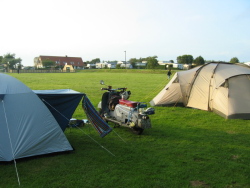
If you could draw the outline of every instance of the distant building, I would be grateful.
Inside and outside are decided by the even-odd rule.
[[[159,66],[160,65],[163,65],[174,64],[170,61],[158,61]]]
[[[122,68],[133,68],[129,61],[124,62],[126,61],[119,61],[116,63],[121,65],[119,66]]]
[[[59,56],[42,56],[44,55],[37,57],[34,58],[34,66],[37,68],[44,68],[43,65],[43,61],[50,60],[50,61],[54,61],[56,66],[63,67],[66,65],[73,65],[71,66],[75,69],[84,69],[84,68],[86,65],[83,61],[81,57],[77,57]]]
[[[148,62],[136,62],[135,65],[137,68],[144,67],[146,67],[147,63]]]
[[[74,69],[72,65],[65,65],[63,68],[63,72],[70,72],[74,71]]]
[[[106,68],[108,67],[107,63],[97,63],[95,64],[97,69],[101,69]]]
[[[192,68],[192,64],[184,64],[183,67],[184,70],[188,70]]]
[[[173,68],[182,69],[183,69],[183,64],[174,63],[173,66]]]
[[[96,68],[96,64],[87,64],[87,68],[89,69]]]
[[[192,65],[190,64],[183,64],[173,63],[173,68],[175,68],[183,70],[187,70],[191,69]]]
[[[115,69],[116,68],[117,62],[104,62],[102,63],[97,63],[95,64],[97,69],[104,69],[102,68]]]
[[[106,62],[109,69],[115,69],[117,64],[117,62]]]
[[[243,64],[250,66],[250,62],[246,62]]]
[[[175,69],[173,61],[158,61],[158,64],[161,65],[165,66],[166,69],[170,69],[169,68],[171,69],[171,67],[174,67]]]

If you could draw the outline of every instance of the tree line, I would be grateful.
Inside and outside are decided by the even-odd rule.
[[[206,62],[202,56],[198,56],[198,57],[194,59],[192,55],[181,55],[183,56],[178,56],[177,58],[177,62],[180,64],[195,64],[196,66],[205,64],[205,62]],[[239,63],[239,61],[237,57],[233,57],[229,62],[230,63]]]
[[[21,65],[22,60],[21,58],[17,58],[16,59],[15,54],[8,53],[2,56],[0,56],[0,66],[4,66],[7,69],[21,69],[22,65],[22,63]]]
[[[142,58],[138,58],[140,59],[134,58],[129,59],[130,64],[134,67],[136,67],[136,63],[140,62],[147,61],[147,66],[145,67],[149,69],[154,68],[158,66],[158,62],[157,58],[159,57],[155,56],[148,56],[150,57]],[[92,61],[87,61],[86,64],[94,64],[99,63],[101,62],[100,58],[96,58],[94,59],[90,60]],[[106,61],[109,62],[119,62],[116,60],[114,61]],[[120,68],[118,64],[117,67],[118,68]]]
[[[5,66],[5,68],[10,69],[21,69],[22,65],[22,63],[21,65],[22,59],[20,58],[16,58],[14,52],[13,54],[9,53],[6,54],[0,57],[0,66]],[[147,63],[145,68],[149,69],[160,68],[159,64],[158,63],[157,56],[148,56],[150,57],[142,58],[133,58],[129,59],[130,64],[135,68],[136,68],[136,63],[146,61]],[[195,64],[195,66],[202,65],[206,63],[206,62],[202,56],[199,56],[194,59],[192,55],[182,55],[177,57],[177,63],[180,64]],[[89,61],[85,62],[87,63],[94,64],[101,62],[100,58],[96,58]],[[49,60],[42,63],[45,66],[51,66],[55,64],[56,63]],[[236,57],[231,58],[231,59],[229,63],[239,63],[239,59]],[[173,63],[174,63],[173,59],[168,62]],[[118,62],[116,61],[111,61],[114,62]]]
[[[177,57],[177,63],[180,64],[193,64],[196,66],[202,65],[206,63],[207,62],[211,62],[214,60],[209,61],[205,61],[203,57],[201,56],[199,56],[194,59],[192,55],[183,55]],[[133,58],[129,59],[130,64],[134,67],[136,68],[136,63],[146,61],[147,63],[146,67],[145,68],[149,69],[153,69],[159,66],[157,58],[159,58],[156,56],[148,56],[150,57],[142,58]],[[239,63],[239,61],[237,57],[233,57],[229,62],[230,63]],[[92,64],[98,63],[100,62],[100,58],[96,58],[89,62],[86,63],[94,63]],[[169,60],[170,63],[174,63],[174,61],[173,60]],[[116,61],[111,61],[114,62],[118,62]]]

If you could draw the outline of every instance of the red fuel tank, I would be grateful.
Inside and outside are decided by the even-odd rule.
[[[119,99],[119,104],[127,106],[133,108],[137,107],[137,104],[139,103],[132,101],[121,99]]]

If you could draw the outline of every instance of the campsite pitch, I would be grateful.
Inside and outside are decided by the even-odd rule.
[[[75,150],[69,153],[36,157],[21,160],[17,160],[17,167],[22,187],[131,187],[231,187],[250,187],[249,173],[250,151],[249,145],[250,135],[250,124],[248,120],[226,120],[215,113],[188,108],[176,107],[155,107],[156,114],[151,117],[152,129],[145,130],[141,136],[133,134],[126,128],[117,128],[104,138],[100,138],[90,124],[79,128],[66,128],[65,135]],[[99,81],[104,79],[106,84],[120,87],[124,85],[132,92],[131,100],[149,102],[168,82],[166,74],[123,72],[117,73],[100,71],[84,72],[79,73],[51,74],[10,74],[24,83],[33,90],[54,89],[72,89],[86,94],[96,108],[102,93]],[[1,175],[0,187],[18,187],[14,163],[0,163],[0,177]],[[74,118],[81,119],[86,119],[80,103],[74,114]],[[105,147],[115,155],[115,157],[101,147]],[[99,143],[94,142],[91,137]]]

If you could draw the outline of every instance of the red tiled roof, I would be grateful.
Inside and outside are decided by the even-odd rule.
[[[54,62],[59,62],[60,65],[64,65],[66,62],[68,65],[79,66],[84,66],[84,63],[81,57],[76,57],[60,56],[40,56],[38,57],[42,60],[41,61],[47,60],[56,61]]]

